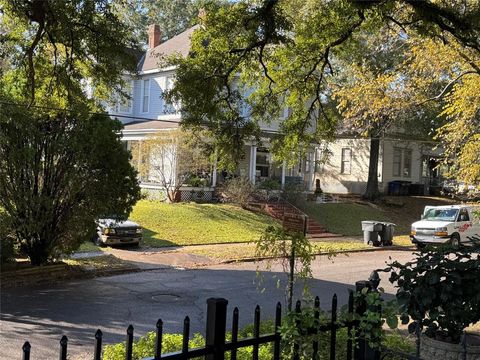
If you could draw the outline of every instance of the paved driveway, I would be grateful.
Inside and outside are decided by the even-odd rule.
[[[57,357],[58,341],[63,333],[69,337],[69,353],[73,355],[71,359],[87,358],[93,347],[93,335],[97,328],[101,328],[107,343],[122,341],[128,324],[133,324],[137,335],[153,330],[158,317],[163,319],[166,332],[181,332],[183,318],[189,314],[193,331],[204,332],[206,301],[208,297],[226,297],[229,301],[229,313],[235,306],[239,307],[241,324],[252,322],[254,306],[260,303],[262,310],[262,318],[272,317],[277,301],[284,301],[284,292],[276,286],[277,279],[284,279],[280,264],[273,267],[274,273],[264,273],[264,291],[260,293],[256,278],[256,263],[243,263],[227,265],[213,265],[203,269],[188,270],[174,269],[155,270],[138,273],[86,280],[70,281],[48,286],[37,286],[4,290],[1,295],[1,324],[0,359],[21,358],[21,346],[27,338],[32,344],[32,360],[52,359]],[[314,279],[309,282],[313,293],[320,296],[322,307],[327,308],[334,292],[338,293],[340,305],[347,301],[347,288],[353,288],[355,281],[366,279],[373,268],[382,268],[390,255],[395,260],[408,261],[412,256],[410,252],[400,251],[382,251],[373,253],[356,253],[349,256],[340,255],[331,261],[323,257],[318,257],[313,266]],[[385,279],[382,283],[388,293],[393,294],[394,290]]]

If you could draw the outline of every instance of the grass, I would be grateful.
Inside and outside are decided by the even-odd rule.
[[[135,207],[130,218],[144,227],[144,245],[151,247],[184,246],[250,242],[258,239],[260,235],[267,226],[275,222],[270,217],[245,210],[237,206],[224,204],[203,204],[189,203],[169,204],[153,201],[142,200]],[[433,201],[429,198],[422,199],[402,198],[397,198],[403,201],[407,200],[413,203],[393,208],[385,206],[354,203],[322,204],[307,203],[301,207],[320,223],[325,225],[330,232],[343,234],[347,236],[362,236],[361,221],[366,220],[390,221],[400,225],[395,229],[395,233],[405,233],[404,229],[409,229],[419,209],[423,208],[423,203]],[[200,247],[193,249],[186,248],[180,251],[207,256],[215,259],[236,260],[254,257],[254,244],[241,244],[243,245],[214,246],[210,248]],[[338,239],[314,242],[318,252],[344,251],[368,248],[360,239]],[[408,235],[394,237],[394,245],[405,246],[412,246]],[[100,249],[91,242],[85,242],[80,248],[79,252],[92,252]]]
[[[351,236],[357,236],[362,235],[361,225],[361,221],[368,220],[375,220],[391,222],[393,221],[385,212],[380,209],[367,205],[352,203],[326,204],[305,203],[302,207],[304,211],[318,222],[326,226],[329,232]]]
[[[267,226],[275,222],[270,217],[245,210],[237,206],[222,204],[203,204],[189,203],[169,204],[153,201],[141,200],[135,207],[130,217],[134,221],[138,222],[144,229],[143,242],[146,246],[157,247],[225,243],[247,242],[257,239]]]
[[[119,270],[130,269],[134,266],[130,263],[126,261],[119,259],[112,255],[103,255],[105,256],[100,256],[84,258],[80,259],[67,259],[62,261],[71,267],[76,268],[81,268],[91,270],[100,271],[109,270],[107,271],[115,270]]]
[[[358,199],[354,202],[333,204],[317,204],[310,202],[305,203],[301,206],[307,214],[325,226],[329,232],[341,234],[349,236],[362,236],[361,221],[370,220],[375,220],[396,223],[395,234],[400,235],[408,235],[412,223],[419,220],[425,206],[430,205],[435,206],[451,204],[453,201],[450,199],[424,196],[398,197],[385,196],[380,202],[373,204],[369,204]]]
[[[220,261],[239,261],[245,259],[250,259],[255,257],[255,243],[241,243],[239,244],[232,244],[226,245],[222,244],[216,245],[195,246],[176,250],[179,252],[183,252],[208,257],[208,258]],[[371,245],[366,245],[361,241],[357,239],[333,239],[335,240],[315,241],[311,243],[314,248],[316,253],[326,254],[339,251],[352,251],[368,249],[372,249]],[[402,236],[394,237],[394,245],[408,247],[412,245],[408,237]]]
[[[94,252],[102,250],[100,249],[102,248],[96,245],[91,241],[84,241],[86,242],[82,243],[80,247],[77,251],[78,252]]]

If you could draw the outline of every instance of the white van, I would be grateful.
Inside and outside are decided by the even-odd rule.
[[[458,247],[472,242],[468,237],[476,236],[480,237],[480,207],[476,207],[467,205],[452,205],[450,206],[426,206],[421,220],[412,224],[410,237],[412,242],[420,248],[428,244],[440,244],[449,243],[454,247]]]

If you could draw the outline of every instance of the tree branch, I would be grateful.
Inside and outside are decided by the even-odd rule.
[[[469,70],[464,72],[460,74],[455,78],[450,81],[443,89],[439,94],[433,97],[427,99],[421,102],[416,104],[417,106],[422,105],[426,103],[431,101],[440,100],[454,84],[464,76],[471,74],[478,74],[477,72],[473,70]]]

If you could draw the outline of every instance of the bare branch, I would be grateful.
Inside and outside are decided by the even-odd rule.
[[[415,105],[418,105],[416,106],[422,105],[428,102],[433,101],[440,100],[449,90],[454,84],[464,76],[471,74],[479,74],[475,71],[471,70],[470,71],[466,71],[460,74],[455,78],[450,81],[443,89],[439,94],[433,97],[427,99]]]

